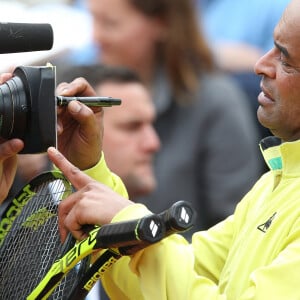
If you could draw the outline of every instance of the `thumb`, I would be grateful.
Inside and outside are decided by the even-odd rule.
[[[88,184],[90,182],[94,180],[81,171],[65,158],[57,149],[53,147],[49,147],[47,151],[50,160],[54,163],[56,167],[60,169],[65,176],[71,183],[75,188],[77,190],[81,189],[82,188]]]

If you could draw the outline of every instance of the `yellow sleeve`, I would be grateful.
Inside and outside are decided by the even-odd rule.
[[[108,295],[111,300],[122,300],[137,299],[141,300],[144,299],[141,291],[138,277],[130,266],[131,256],[124,256],[116,262],[115,262],[112,268],[103,273],[102,284]],[[124,221],[138,218],[142,217],[151,213],[144,205],[140,204],[135,204],[125,208],[121,211],[113,218],[112,222]],[[130,293],[127,291],[130,290]]]
[[[99,162],[93,167],[84,171],[84,172],[92,178],[106,185],[111,188],[116,192],[124,197],[128,198],[128,194],[124,184],[123,183],[119,176],[109,170],[104,157],[104,153],[102,152],[101,158]]]
[[[140,251],[129,257],[123,257],[117,261],[114,265],[103,274],[102,283],[111,300],[126,300],[130,299],[149,300],[156,299],[165,300],[170,299],[187,300],[206,299],[223,300],[227,298],[223,295],[218,295],[218,289],[216,283],[207,277],[196,273],[195,267],[196,263],[195,258],[195,253],[196,249],[190,244],[180,235],[174,234],[167,238]],[[141,204],[135,204],[125,208],[114,217],[113,222],[142,217],[149,214],[149,210]]]
[[[140,299],[138,300],[149,299],[189,299],[188,294],[189,289],[185,286],[189,284],[189,279],[193,276],[192,272],[194,261],[193,251],[188,245],[187,241],[181,236],[174,235],[156,244],[152,245],[130,257],[125,256],[118,260],[112,267],[103,274],[102,283],[108,294],[111,300],[115,300]],[[114,217],[113,222],[122,221],[130,219],[139,218],[151,213],[143,204],[135,204],[125,208]],[[174,255],[173,248],[176,247],[176,252],[187,251],[185,262],[178,262]],[[175,269],[175,278],[166,278],[166,274],[174,274],[169,268]],[[175,287],[173,282],[178,282],[177,276],[181,277],[179,286]],[[172,259],[166,259],[171,253]],[[175,258],[176,264],[173,263]],[[141,281],[141,273],[143,278]],[[165,249],[167,252],[165,255]]]

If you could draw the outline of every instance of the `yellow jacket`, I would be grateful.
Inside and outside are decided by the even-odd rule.
[[[102,281],[111,299],[186,300],[199,299],[210,300],[214,299],[243,300],[255,299],[262,300],[270,299],[275,300],[300,300],[300,141],[278,144],[278,140],[273,137],[261,144],[264,157],[271,170],[262,176],[250,191],[238,205],[233,215],[207,231],[194,233],[191,245],[182,236],[174,235],[137,253],[131,257],[124,257],[114,264],[111,269],[106,271]],[[114,218],[113,222],[139,217],[149,213],[146,207],[140,204],[135,204],[123,210]]]

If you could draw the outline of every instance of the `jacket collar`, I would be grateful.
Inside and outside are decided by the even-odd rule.
[[[292,142],[282,142],[279,138],[271,136],[263,139],[260,143],[260,148],[266,163],[270,169],[270,170],[275,171],[280,171],[285,174],[289,174],[295,176],[300,176],[300,140]]]

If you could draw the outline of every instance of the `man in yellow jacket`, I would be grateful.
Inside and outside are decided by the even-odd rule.
[[[259,96],[258,118],[262,125],[270,129],[275,136],[263,140],[259,146],[270,171],[263,175],[238,205],[233,215],[206,231],[195,233],[190,244],[181,235],[173,235],[156,244],[142,250],[129,257],[123,257],[104,273],[103,284],[112,299],[173,299],[178,300],[203,299],[207,300],[214,299],[244,300],[254,299],[291,300],[300,298],[299,278],[300,274],[300,1],[292,0],[280,20],[274,31],[274,47],[259,60],[255,67],[256,73],[262,76],[261,85],[262,91]],[[141,204],[135,204],[128,199],[119,179],[107,169],[103,155],[98,164],[86,172],[89,176],[75,168],[55,148],[49,148],[49,157],[63,172],[78,190],[60,204],[60,228],[63,239],[70,230],[76,238],[81,239],[85,236],[81,226],[85,224],[103,224],[140,217],[149,214],[149,210]]]

